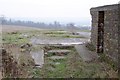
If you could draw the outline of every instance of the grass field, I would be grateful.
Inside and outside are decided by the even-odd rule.
[[[85,38],[85,36],[81,35],[73,35],[71,32],[63,30],[53,30],[45,29],[47,30],[42,29],[29,27],[17,26],[11,26],[3,25],[2,28],[2,40],[3,46],[1,46],[7,50],[7,51],[11,52],[11,56],[12,54],[18,62],[18,65],[22,72],[22,75],[19,75],[19,77],[24,78],[33,78],[31,77],[38,78],[116,78],[117,76],[117,72],[114,70],[107,64],[98,60],[96,60],[92,62],[84,62],[81,57],[77,52],[74,46],[69,48],[65,48],[66,49],[71,51],[69,54],[64,56],[66,58],[62,59],[56,59],[54,60],[49,57],[53,56],[54,55],[46,56],[44,52],[44,63],[42,68],[40,68],[33,66],[35,63],[34,59],[30,54],[31,51],[35,51],[40,52],[41,48],[42,49],[46,52],[50,50],[54,50],[58,49],[60,50],[64,50],[64,48],[60,48],[54,47],[49,46],[51,45],[45,44],[39,44],[33,43],[32,44],[31,39],[35,39],[34,43],[35,42],[39,41],[39,39],[44,40],[44,38],[46,38],[50,40],[47,42],[52,42],[52,39],[62,39],[67,38],[66,40],[70,39],[71,38],[76,39],[76,38],[84,41],[84,39],[87,41],[88,38]],[[31,45],[31,47],[29,47],[21,49],[21,45],[25,45],[27,43]],[[25,64],[25,66],[24,67],[21,65]],[[84,32],[89,32],[87,31],[86,31]],[[27,51],[28,49],[29,51],[29,52]]]

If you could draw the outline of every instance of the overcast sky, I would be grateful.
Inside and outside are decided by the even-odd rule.
[[[23,18],[21,17],[31,18],[35,18],[40,19],[38,18],[51,20],[54,19],[58,19],[58,21],[63,19],[74,20],[78,21],[79,19],[82,20],[90,20],[91,18],[89,9],[92,7],[102,6],[103,5],[114,4],[118,3],[119,0],[0,0],[0,15],[6,15],[4,16],[13,18],[16,17]]]

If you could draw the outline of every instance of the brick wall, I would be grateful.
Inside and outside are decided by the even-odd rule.
[[[91,36],[91,41],[93,45],[97,48],[97,41],[98,25],[98,17],[99,11],[104,11],[104,53],[108,55],[110,57],[115,61],[118,61],[118,49],[119,51],[118,47],[119,49],[118,44],[118,39],[119,41],[118,36],[118,30],[119,20],[118,16],[120,15],[118,12],[118,6],[116,3],[115,5],[101,6],[102,7],[91,8],[90,10],[92,18],[92,23],[91,27],[92,25]]]

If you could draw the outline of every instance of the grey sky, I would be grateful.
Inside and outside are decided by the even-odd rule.
[[[46,17],[50,19],[53,18],[57,19],[58,17],[58,19],[62,18],[66,18],[73,19],[77,21],[77,19],[79,19],[90,20],[91,16],[90,15],[89,9],[92,7],[95,7],[103,5],[114,4],[118,3],[119,0],[0,0],[0,15],[4,14],[7,17],[24,17],[35,18],[39,18],[43,17],[42,18]]]

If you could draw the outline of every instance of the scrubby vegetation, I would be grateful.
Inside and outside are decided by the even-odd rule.
[[[96,49],[94,45],[92,43],[88,42],[87,44],[86,42],[86,47],[91,51],[95,51]]]
[[[47,78],[45,77],[50,78],[107,78],[111,76],[111,77],[114,76],[118,76],[113,73],[115,73],[113,69],[110,68],[110,66],[108,66],[104,63],[102,63],[98,61],[91,62],[89,63],[82,61],[81,57],[78,54],[75,49],[76,48],[72,48],[71,51],[71,53],[67,54],[69,55],[63,56],[66,58],[58,59],[51,59],[51,56],[45,56],[45,63],[42,69],[37,68],[33,69],[36,71],[31,74],[33,74],[35,78],[40,78],[38,77]],[[112,74],[108,71],[110,71],[115,75],[110,75]]]
[[[10,51],[12,56],[13,54],[13,56],[19,64],[18,65],[19,69],[21,69],[22,73],[23,74],[19,77],[30,78],[102,78],[117,77],[117,74],[114,69],[114,65],[113,65],[110,63],[113,67],[113,68],[104,62],[106,60],[104,56],[99,60],[95,60],[91,62],[84,62],[74,47],[74,45],[68,46],[57,45],[39,44],[30,43],[30,40],[33,38],[38,38],[38,39],[42,37],[46,38],[53,38],[53,37],[57,38],[57,37],[61,39],[66,38],[76,38],[81,39],[85,38],[80,35],[73,34],[69,32],[61,30],[55,31],[57,30],[31,30],[29,31],[25,31],[19,32],[21,31],[15,32],[16,31],[11,32],[7,32],[2,34],[3,48],[5,48],[9,53]],[[43,64],[42,68],[34,66],[39,64],[35,64],[35,62],[33,58],[29,53],[31,52],[29,51],[35,51],[40,52],[41,49],[44,50],[44,66]],[[70,50],[70,52],[64,55],[56,55],[57,54],[53,55],[48,53],[49,50]],[[89,50],[93,51],[96,49],[89,43],[85,45],[87,46]],[[25,44],[30,44],[30,48],[28,45],[27,46],[26,48],[22,48],[27,45]],[[62,54],[60,53],[58,52],[58,54]],[[18,55],[20,56],[15,56]]]

